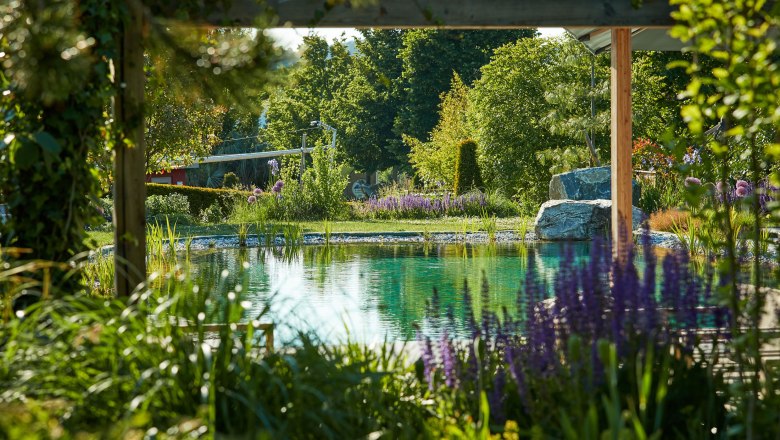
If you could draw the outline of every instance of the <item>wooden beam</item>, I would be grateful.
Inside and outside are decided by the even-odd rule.
[[[144,66],[143,49],[144,27],[144,9],[140,0],[130,0],[125,3],[128,10],[128,18],[124,25],[117,79],[120,91],[115,102],[115,117],[122,133],[115,147],[114,180],[115,272],[116,291],[118,296],[128,296],[146,277],[145,258],[146,254],[145,237],[145,157],[143,104],[144,100]]]
[[[631,87],[631,32],[629,28],[617,28],[612,30],[611,63],[611,194],[612,204],[611,211],[613,247],[614,257],[624,260],[628,246],[632,241],[632,120]]]
[[[641,7],[634,7],[631,0],[562,0],[550,1],[528,0],[411,0],[343,1],[303,0],[268,0],[261,4],[255,0],[232,0],[226,10],[220,9],[221,1],[210,10],[204,12],[203,19],[190,19],[195,23],[220,26],[238,26],[251,27],[256,25],[255,18],[271,13],[278,15],[278,26],[309,27],[408,28],[421,27],[472,28],[564,27],[668,27],[674,24],[669,14],[674,10],[667,0],[643,0]],[[171,1],[153,12],[156,16],[176,18],[177,1]]]

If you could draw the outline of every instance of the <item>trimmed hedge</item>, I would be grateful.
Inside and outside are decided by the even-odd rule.
[[[216,203],[220,206],[221,211],[225,214],[229,213],[233,206],[236,200],[246,200],[251,192],[231,189],[217,189],[163,184],[147,183],[146,186],[147,196],[156,195],[161,195],[180,194],[186,196],[189,201],[190,209],[190,213],[194,218],[199,218],[201,211]]]
[[[455,169],[454,184],[454,191],[455,195],[460,195],[474,189],[482,190],[483,184],[481,174],[477,160],[477,145],[474,140],[468,139],[463,141],[458,145]]]

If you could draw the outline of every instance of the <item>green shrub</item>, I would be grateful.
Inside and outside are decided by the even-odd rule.
[[[199,220],[204,223],[218,223],[224,220],[225,216],[219,203],[216,202],[211,205],[205,209],[200,212]]]
[[[157,195],[180,194],[186,196],[189,202],[189,214],[194,217],[198,217],[202,211],[208,208],[215,203],[219,205],[223,213],[228,213],[232,208],[236,200],[246,200],[250,193],[246,191],[237,190],[217,189],[161,184],[147,183],[146,188],[147,192],[147,196]]]
[[[458,145],[455,169],[454,184],[454,193],[458,195],[462,194],[472,189],[481,189],[483,185],[481,174],[477,160],[477,146],[475,141],[468,139],[462,142]]]
[[[167,195],[154,195],[147,197],[145,205],[146,205],[146,216],[151,217],[159,215],[186,214],[189,214],[190,210],[190,205],[187,197],[181,194],[174,193]]]
[[[237,175],[233,172],[228,172],[224,174],[222,188],[230,189],[238,187],[240,182]]]

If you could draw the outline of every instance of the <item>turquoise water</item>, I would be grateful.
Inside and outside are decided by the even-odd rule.
[[[425,314],[443,319],[451,306],[458,333],[466,334],[463,301],[464,279],[470,287],[476,312],[482,308],[480,289],[483,279],[489,283],[489,309],[501,313],[505,309],[511,316],[524,306],[524,298],[518,299],[518,291],[522,284],[530,255],[539,276],[551,282],[563,252],[563,245],[554,243],[528,245],[516,244],[414,244],[306,246],[293,251],[262,248],[222,249],[193,254],[191,259],[195,272],[213,280],[224,268],[230,272],[229,282],[242,285],[243,300],[251,303],[246,319],[252,319],[266,307],[270,307],[270,315],[263,319],[281,323],[280,336],[282,340],[292,332],[284,326],[306,330],[313,330],[326,341],[342,341],[348,337],[360,342],[396,341],[414,339],[417,326],[426,326]],[[590,243],[569,244],[577,260],[587,259],[590,249]],[[434,310],[430,305],[435,287],[439,293],[439,306]]]

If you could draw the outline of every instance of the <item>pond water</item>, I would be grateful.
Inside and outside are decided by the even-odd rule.
[[[270,315],[263,319],[282,323],[277,337],[283,340],[291,334],[284,326],[306,330],[314,330],[325,341],[338,342],[347,338],[364,343],[414,339],[417,326],[426,326],[426,312],[444,317],[450,309],[454,317],[456,332],[466,335],[463,297],[464,281],[471,287],[475,310],[482,309],[480,289],[483,279],[489,283],[489,308],[500,313],[505,308],[510,315],[516,314],[518,306],[523,307],[524,297],[518,303],[518,291],[523,282],[530,255],[539,277],[551,282],[563,254],[563,245],[558,243],[514,244],[360,244],[329,246],[305,246],[297,249],[241,248],[216,249],[192,254],[193,273],[198,274],[208,283],[213,282],[223,269],[229,270],[228,283],[242,284],[243,300],[252,303],[246,320],[256,317],[266,306],[270,306]],[[568,244],[577,260],[587,259],[590,251],[590,242]],[[438,291],[438,309],[432,312],[430,305],[435,287]]]

